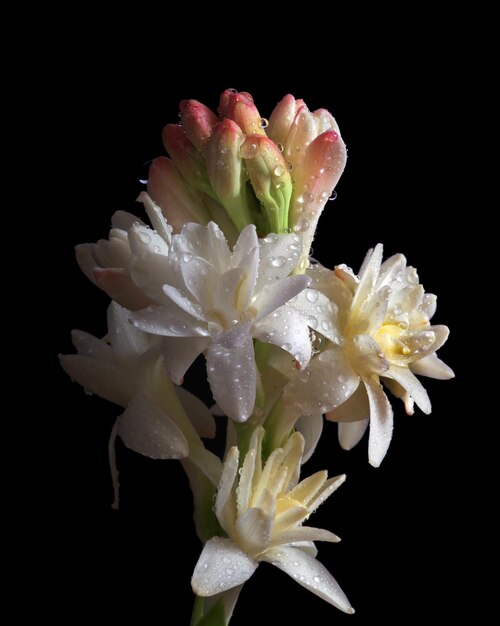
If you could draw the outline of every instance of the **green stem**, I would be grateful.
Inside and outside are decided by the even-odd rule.
[[[205,599],[195,595],[195,597],[192,614],[190,624],[190,626],[197,626],[203,617],[204,613],[204,605]]]

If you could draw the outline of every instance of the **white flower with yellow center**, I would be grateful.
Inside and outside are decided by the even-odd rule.
[[[338,331],[338,338],[333,341],[326,339],[318,354],[312,359],[306,376],[295,376],[288,385],[286,392],[286,404],[302,414],[327,413],[327,418],[339,422],[339,439],[343,448],[350,449],[359,441],[370,422],[369,461],[374,466],[379,466],[386,453],[391,440],[393,424],[393,411],[381,385],[382,381],[394,395],[403,399],[407,412],[412,414],[414,401],[426,415],[432,411],[427,393],[415,374],[441,379],[453,378],[453,371],[436,357],[435,352],[446,341],[449,331],[445,325],[431,326],[429,321],[436,309],[436,296],[425,293],[414,268],[407,267],[404,255],[396,255],[382,263],[383,246],[379,244],[366,258],[358,278],[345,266],[338,267],[333,272],[317,267],[309,272],[314,281],[311,286],[324,292],[339,307],[330,324]]]
[[[340,538],[326,530],[301,525],[345,480],[345,474],[328,480],[326,471],[320,471],[298,483],[304,442],[303,437],[297,432],[290,438],[284,448],[275,449],[263,466],[261,455],[264,428],[260,427],[253,433],[248,452],[239,473],[239,449],[234,447],[230,449],[224,464],[216,498],[215,513],[227,537],[213,537],[205,545],[192,577],[193,590],[198,596],[209,597],[241,585],[249,579],[261,561],[269,562],[285,572],[301,585],[336,607],[348,613],[354,612],[348,600],[333,577],[315,557],[317,552],[313,541],[337,542]]]

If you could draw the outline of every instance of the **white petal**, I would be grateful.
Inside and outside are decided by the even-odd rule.
[[[199,304],[190,299],[185,293],[170,285],[164,284],[162,289],[165,294],[181,309],[196,319],[202,321],[206,321],[202,308]]]
[[[370,420],[367,417],[366,419],[352,422],[339,422],[338,427],[338,436],[341,447],[345,450],[350,450],[357,445],[357,444],[361,439],[366,431]]]
[[[297,548],[282,546],[268,550],[261,558],[277,567],[289,575],[301,585],[313,593],[344,612],[349,613],[354,612],[347,598],[334,578],[322,564],[314,558]]]
[[[213,537],[205,545],[195,568],[191,582],[194,593],[201,597],[211,596],[242,584],[248,580],[257,568],[258,564],[244,553],[229,539],[217,537]]]
[[[351,396],[359,385],[359,375],[354,371],[346,358],[343,350],[332,346],[312,359],[307,370],[310,374],[309,378],[304,378],[299,375],[291,380],[285,391],[285,402],[295,410],[302,414],[324,413],[338,406]]]
[[[204,446],[197,443],[190,443],[190,459],[205,475],[214,486],[218,485],[220,481],[222,470],[222,464],[219,458],[213,453],[208,450]]]
[[[248,335],[242,344],[233,348],[227,348],[219,344],[212,343],[207,350],[207,374],[214,399],[227,416],[239,422],[245,422],[253,411],[256,392],[256,379],[257,375],[252,338]]]
[[[119,358],[135,357],[144,353],[151,347],[150,338],[143,332],[138,329],[129,320],[130,312],[113,301],[108,308],[107,316],[108,326],[108,335],[113,349]]]
[[[270,343],[276,345],[292,355],[302,369],[307,365],[311,357],[311,353],[312,349],[308,327],[304,317],[293,308],[285,305],[256,324],[254,332],[254,337],[265,343]]]
[[[178,459],[185,458],[189,453],[189,446],[183,434],[177,425],[160,409],[143,394],[139,393],[132,400],[119,421],[118,434],[126,446],[138,453],[153,459]]]
[[[96,358],[104,361],[113,362],[116,360],[116,356],[110,345],[83,331],[75,329],[71,331],[72,342],[80,355]]]
[[[141,255],[133,255],[129,264],[129,272],[134,282],[148,297],[157,302],[170,302],[170,300],[164,293],[162,288],[164,284],[169,284],[178,288],[184,288],[184,283],[181,272],[181,265],[175,261],[177,260],[158,254],[146,252]]]
[[[217,280],[217,276],[211,264],[205,259],[198,257],[194,257],[188,262],[184,262],[180,264],[180,268],[184,282],[188,290],[203,307],[209,307],[213,301],[213,286]]]
[[[177,337],[185,337],[208,336],[208,331],[204,324],[173,304],[170,308],[163,306],[152,306],[130,314],[130,319],[135,326],[146,332],[159,335]]]
[[[82,385],[84,389],[116,404],[125,407],[135,393],[137,384],[136,377],[129,376],[123,368],[113,363],[101,361],[95,358],[79,355],[59,355],[60,361],[63,368],[70,377]]]
[[[208,235],[208,243],[210,247],[210,256],[206,257],[211,259],[215,269],[217,272],[222,273],[231,267],[231,257],[224,233],[214,222],[210,221],[206,227]]]
[[[318,555],[318,551],[315,545],[312,541],[298,541],[296,542],[292,542],[288,545],[295,548],[299,549],[308,554],[314,558]]]
[[[238,516],[235,529],[238,542],[243,546],[248,553],[255,554],[264,550],[269,544],[271,540],[274,518],[274,513],[270,515],[260,508],[250,508],[241,515]]]
[[[256,286],[256,292],[259,292],[265,285],[287,277],[294,268],[300,256],[302,249],[302,242],[300,236],[293,234],[284,234],[278,235],[271,233],[260,241],[260,254],[259,273]]]
[[[205,404],[196,396],[187,390],[181,387],[177,387],[176,391],[183,407],[193,424],[193,425],[200,437],[207,438],[214,438],[216,427],[215,421],[211,412]]]
[[[374,467],[379,467],[387,451],[392,437],[393,423],[393,413],[392,408],[380,384],[374,381],[370,378],[366,378],[364,382],[368,397],[370,406],[370,426],[368,452],[369,456],[369,463]]]
[[[342,474],[331,478],[325,481],[324,485],[320,488],[311,501],[307,505],[310,511],[314,511],[322,504],[345,482],[346,478],[346,474]]]
[[[429,397],[424,387],[408,367],[402,367],[391,365],[390,369],[384,373],[384,376],[394,379],[404,388],[419,407],[425,414],[430,414],[432,409]]]
[[[85,243],[83,244],[78,244],[75,248],[75,253],[77,262],[80,268],[90,281],[97,285],[94,275],[94,270],[97,265],[93,252],[94,248],[96,244],[90,243]]]
[[[305,441],[304,450],[302,457],[302,464],[309,460],[313,453],[321,436],[323,428],[323,423],[324,423],[322,414],[315,414],[313,415],[304,415],[299,418],[295,425],[296,429],[303,435]]]
[[[379,278],[377,284],[377,290],[386,285],[391,286],[401,272],[405,270],[406,264],[406,258],[401,254],[395,254],[383,262],[380,268]]]
[[[234,520],[236,516],[236,510],[235,503],[231,501],[231,495],[233,491],[233,486],[238,472],[239,456],[239,451],[237,447],[232,447],[227,454],[223,466],[222,473],[217,492],[215,507],[215,511],[216,515],[224,529],[228,533],[232,531]],[[234,511],[232,506],[234,504]]]
[[[369,376],[373,373],[382,374],[389,369],[389,363],[385,357],[378,343],[373,338],[368,335],[357,335],[352,338],[350,346],[351,350],[351,359],[357,372],[364,373]]]
[[[432,318],[435,313],[437,306],[437,298],[435,294],[426,293],[423,297],[422,302],[420,306],[420,310],[424,313],[429,320]]]
[[[140,256],[145,253],[152,253],[164,256],[168,256],[169,247],[165,240],[151,229],[145,226],[137,225],[131,228],[128,232],[128,238],[132,255]]]
[[[140,225],[145,226],[144,222],[134,215],[130,213],[125,211],[119,210],[114,213],[111,219],[111,221],[113,228],[119,229],[127,231],[134,225]]]
[[[192,364],[198,355],[205,351],[210,343],[210,337],[162,337],[163,351],[165,369],[170,379],[178,385],[182,384],[185,373]]]
[[[363,303],[373,290],[378,278],[382,260],[383,248],[382,244],[377,244],[373,252],[369,252],[366,257],[359,274],[360,278],[360,282],[355,293],[352,305],[352,309],[358,309]]]
[[[233,267],[238,267],[241,263],[253,249],[257,247],[259,244],[255,225],[249,224],[241,231],[231,257],[231,263]]]
[[[322,541],[336,543],[340,541],[339,537],[330,531],[323,529],[306,526],[302,526],[286,531],[273,538],[272,545],[276,546],[280,545],[306,541]]]
[[[453,378],[454,374],[453,370],[442,361],[434,354],[431,354],[417,361],[415,361],[410,364],[410,368],[414,374],[420,375],[441,380],[447,380]]]
[[[161,209],[151,198],[147,192],[141,192],[136,201],[142,202],[153,227],[167,244],[170,245],[172,237],[172,227],[168,225],[166,220],[162,213]]]
[[[338,309],[337,305],[331,302],[327,296],[311,287],[299,293],[297,297],[290,305],[301,313],[305,317],[309,327],[325,336],[332,341],[337,342],[341,334],[338,325],[337,313]]]
[[[264,286],[252,302],[252,305],[257,309],[258,315],[257,320],[261,320],[296,296],[309,285],[310,279],[306,276],[303,275],[299,276],[293,276],[272,283]]]
[[[151,304],[151,299],[137,287],[125,270],[121,268],[104,268],[96,267],[94,270],[95,283],[115,301],[130,310],[139,310]]]
[[[327,420],[337,422],[351,422],[369,419],[370,409],[367,394],[364,385],[359,385],[355,392],[344,402],[336,408],[325,415]]]

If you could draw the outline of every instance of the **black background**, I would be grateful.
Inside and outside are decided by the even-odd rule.
[[[230,34],[215,42],[206,37],[189,60],[187,43],[150,46],[140,33],[123,42],[114,34],[89,30],[88,37],[72,40],[72,33],[59,33],[59,46],[44,60],[43,119],[37,119],[38,146],[45,146],[49,205],[56,213],[47,230],[55,277],[41,294],[49,302],[48,329],[40,344],[47,353],[41,378],[51,407],[40,466],[29,481],[36,496],[42,552],[40,585],[47,583],[51,592],[42,594],[41,611],[58,618],[66,616],[68,603],[79,616],[124,620],[137,617],[142,624],[188,625],[192,600],[189,580],[201,548],[194,533],[188,487],[179,463],[149,461],[117,445],[123,500],[120,511],[111,511],[112,489],[107,464],[107,439],[118,409],[95,397],[89,397],[60,370],[55,353],[72,351],[68,332],[77,327],[98,335],[104,334],[107,299],[80,272],[74,260],[73,245],[106,237],[114,210],[136,211],[143,164],[163,152],[160,135],[163,125],[177,120],[177,102],[191,96],[216,109],[220,92],[228,87],[251,91],[262,115],[268,117],[275,103],[288,92],[305,99],[310,108],[326,107],[335,115],[349,150],[348,166],[337,188],[338,198],[327,205],[314,246],[315,257],[327,266],[343,262],[357,269],[369,247],[383,241],[386,255],[402,251],[416,268],[427,291],[439,294],[435,322],[450,325],[451,337],[439,354],[457,372],[455,381],[424,381],[433,402],[433,414],[408,417],[395,399],[395,432],[389,452],[380,469],[369,467],[365,439],[348,454],[337,445],[335,425],[327,424],[315,457],[304,467],[305,475],[326,467],[331,475],[347,472],[348,482],[309,520],[342,536],[340,545],[319,544],[319,557],[341,584],[357,612],[347,617],[294,583],[284,574],[264,564],[244,587],[233,621],[235,626],[260,622],[300,623],[299,612],[305,610],[308,624],[406,623],[410,620],[445,619],[473,608],[473,594],[464,589],[461,570],[465,557],[473,462],[466,438],[471,413],[467,405],[463,345],[466,332],[463,292],[464,239],[471,225],[456,215],[470,192],[463,179],[463,131],[455,111],[462,89],[461,62],[438,44],[439,33],[426,32],[426,56],[402,36],[383,49],[373,40],[360,56],[359,42],[340,46],[332,36],[322,50],[272,47],[264,59],[253,59],[245,38]],[[43,563],[51,563],[55,573],[44,575]],[[252,33],[254,43],[263,33]]]

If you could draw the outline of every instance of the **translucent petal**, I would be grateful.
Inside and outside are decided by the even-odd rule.
[[[183,310],[172,304],[170,309],[166,306],[151,306],[140,311],[135,312],[130,315],[130,319],[135,326],[146,332],[159,335],[177,337],[185,337],[208,336],[208,331],[205,324],[197,320]]]

